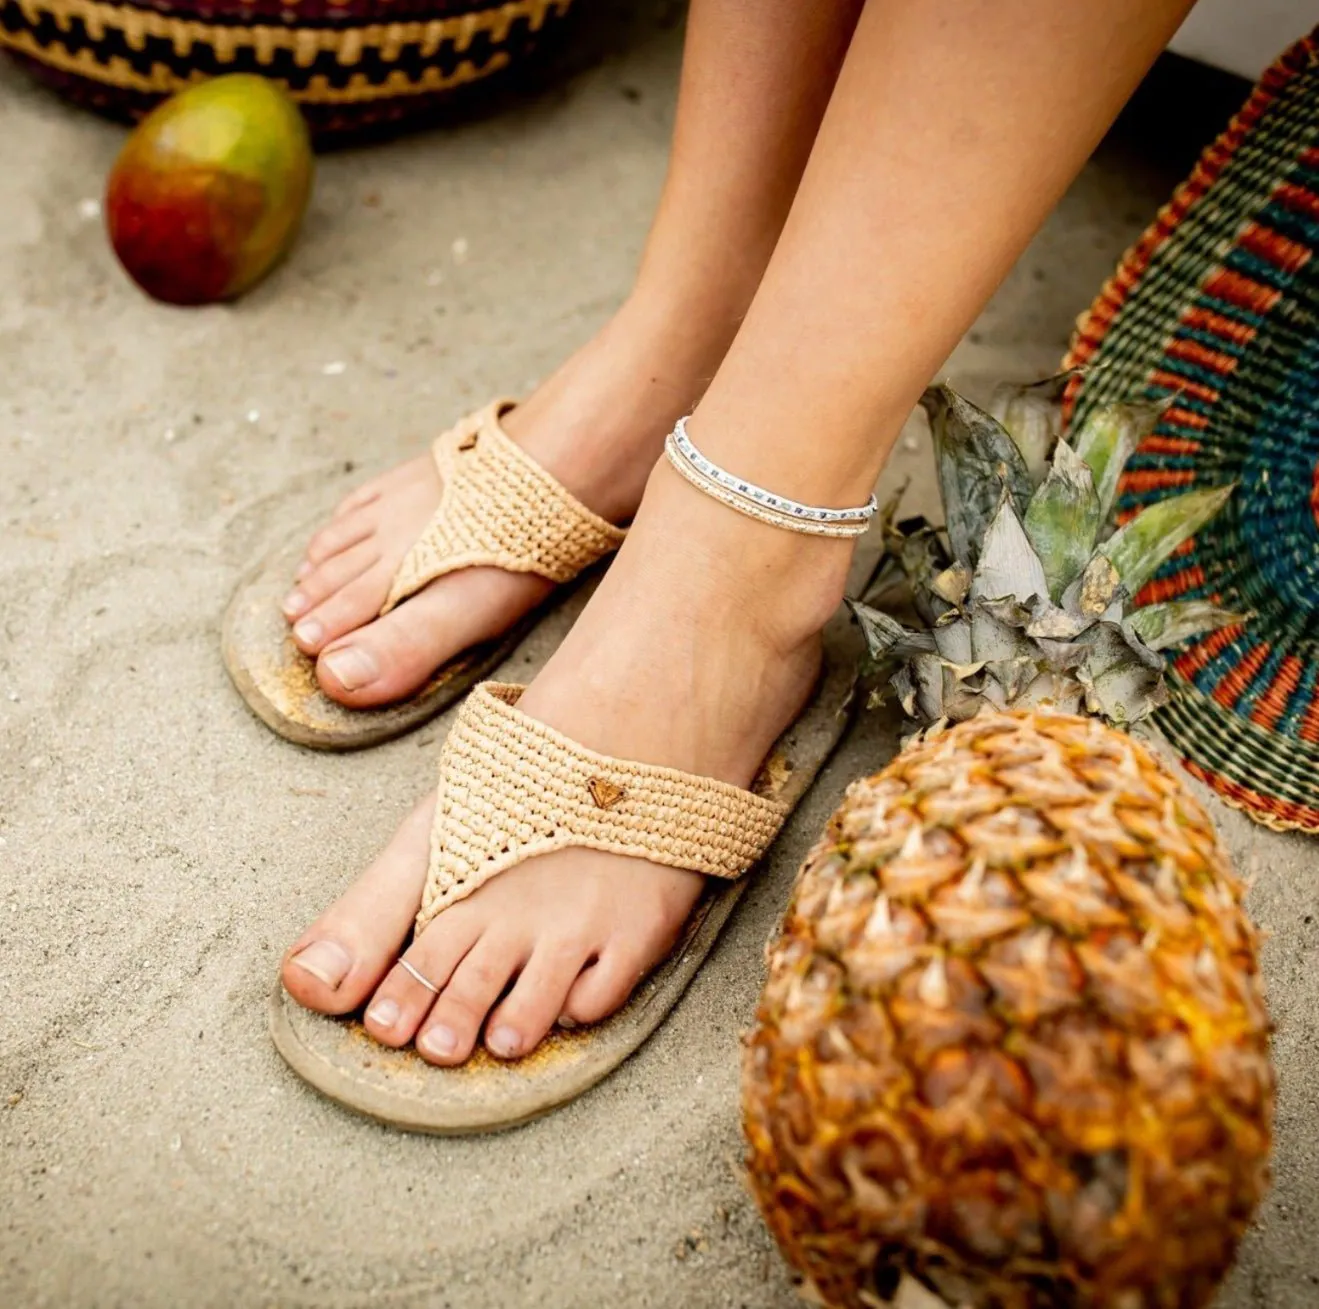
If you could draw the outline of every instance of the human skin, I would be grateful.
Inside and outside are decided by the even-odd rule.
[[[670,165],[634,286],[611,321],[503,421],[508,434],[592,510],[620,524],[633,517],[668,428],[698,400],[739,328],[782,229],[859,12],[860,0],[811,5],[798,0],[700,0],[691,11]],[[395,570],[439,503],[440,482],[428,453],[352,492],[313,539],[284,608],[300,650],[317,659],[316,674],[325,694],[355,708],[397,701],[426,682],[437,667],[468,646],[497,635],[548,595],[550,584],[532,575],[477,568],[440,579],[382,619],[378,617]]]
[[[688,424],[693,439],[715,462],[775,491],[813,504],[847,506],[865,500],[914,401],[1035,232],[1189,8],[1188,0],[869,0],[860,17],[789,212],[747,311]],[[748,785],[770,745],[803,705],[819,665],[819,632],[841,598],[851,543],[791,533],[747,518],[702,495],[654,458],[629,537],[575,627],[520,700],[521,709],[594,750]],[[528,1054],[556,1021],[590,1023],[611,1014],[674,942],[702,886],[699,875],[600,852],[567,850],[525,861],[442,913],[409,945],[404,958],[441,990],[436,998],[396,964],[424,885],[432,795],[419,803],[380,858],[289,950],[282,976],[293,997],[319,1011],[344,1014],[366,1003],[366,1029],[386,1046],[411,1042],[434,1064],[462,1063],[480,1039],[503,1059]],[[759,6],[697,0],[682,95],[739,79],[726,45],[699,39],[719,21],[752,20]],[[748,131],[773,98],[767,80],[746,101]],[[677,143],[700,158],[701,140],[685,140],[681,107]]]

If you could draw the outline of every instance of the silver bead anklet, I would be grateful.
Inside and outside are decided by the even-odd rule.
[[[727,472],[700,453],[686,433],[686,418],[681,418],[666,439],[665,452],[671,464],[693,486],[729,507],[769,525],[808,534],[835,537],[858,537],[866,531],[877,508],[874,494],[861,507],[838,509],[809,506],[778,495]]]

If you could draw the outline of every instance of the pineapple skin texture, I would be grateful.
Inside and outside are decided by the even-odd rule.
[[[827,1306],[872,1309],[909,1273],[954,1304],[983,1309],[1194,1309],[1209,1303],[1267,1186],[1275,1089],[1255,930],[1241,907],[1242,892],[1207,816],[1180,779],[1142,744],[1091,718],[989,712],[906,749],[882,772],[854,784],[802,868],[783,927],[768,949],[768,980],[743,1054],[742,1094],[750,1186],[784,1254]]]

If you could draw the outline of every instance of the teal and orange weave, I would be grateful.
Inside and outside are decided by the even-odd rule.
[[[1174,397],[1158,426],[1127,466],[1118,511],[1127,518],[1150,501],[1194,487],[1237,483],[1237,490],[1221,516],[1173,558],[1136,598],[1139,604],[1174,598],[1211,598],[1254,615],[1249,622],[1193,642],[1173,659],[1173,701],[1158,714],[1157,723],[1193,772],[1235,805],[1270,827],[1319,832],[1319,257],[1319,28],[1281,57],[1123,262],[1079,325],[1066,365],[1086,367],[1070,396],[1073,420],[1096,404],[1139,394]]]

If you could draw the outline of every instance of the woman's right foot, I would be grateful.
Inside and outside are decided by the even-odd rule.
[[[441,480],[429,451],[367,483],[348,496],[313,538],[282,608],[299,650],[316,660],[316,678],[327,696],[350,707],[369,708],[402,699],[424,685],[437,669],[464,650],[497,637],[549,596],[554,584],[538,576],[485,567],[466,569],[438,578],[383,616],[379,615],[400,562],[431,519],[440,500]],[[679,320],[671,327],[629,304],[592,340],[501,422],[506,434],[593,512],[619,525],[632,518],[668,429],[693,406],[717,363]]]

